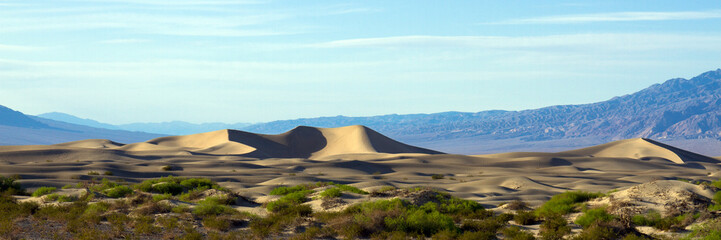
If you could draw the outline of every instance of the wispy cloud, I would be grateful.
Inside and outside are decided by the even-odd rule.
[[[148,42],[151,40],[145,39],[134,39],[130,38],[132,39],[113,39],[101,41],[100,43],[113,44],[126,44],[141,43]]]
[[[638,51],[666,49],[710,49],[721,50],[718,44],[721,40],[721,35],[703,35],[644,33],[633,34],[619,33],[600,33],[598,34],[575,34],[540,36],[525,36],[519,37],[497,36],[429,36],[423,35],[349,39],[325,42],[309,45],[314,48],[395,48],[399,49],[408,48],[414,49],[421,48],[459,48],[472,49],[476,48],[489,49],[513,49],[520,50],[552,48],[577,48],[587,51],[602,49],[607,49]]]
[[[30,51],[42,49],[39,47],[28,46],[16,45],[10,45],[0,44],[0,51]]]
[[[580,23],[603,22],[639,21],[657,21],[680,20],[716,19],[721,18],[721,10],[713,10],[711,11],[690,11],[668,12],[613,12],[607,13],[585,14],[562,15],[531,18],[514,19],[505,21],[486,23],[487,24],[567,24]]]

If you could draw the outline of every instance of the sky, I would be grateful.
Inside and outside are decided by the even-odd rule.
[[[689,78],[721,67],[721,9],[720,1],[470,1],[378,0],[352,1],[288,0],[0,0],[0,104],[28,114],[38,114],[57,111],[114,124],[169,121],[247,123],[326,116],[364,116],[454,111],[475,112],[487,110],[522,110],[554,105],[591,103],[634,92],[672,78]]]

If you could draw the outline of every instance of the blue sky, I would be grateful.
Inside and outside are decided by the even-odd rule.
[[[590,103],[633,92],[674,77],[688,78],[721,66],[721,4],[717,1],[391,1],[153,0],[56,0],[48,1],[0,0],[0,104],[31,114],[58,111],[110,123],[153,122],[176,120],[195,122],[254,122],[335,115],[358,116],[452,111],[519,110],[562,104]]]

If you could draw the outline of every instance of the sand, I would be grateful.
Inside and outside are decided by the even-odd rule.
[[[325,181],[349,184],[367,190],[388,186],[402,187],[427,186],[444,190],[456,196],[477,201],[491,208],[516,199],[523,200],[535,207],[555,194],[570,190],[605,192],[616,189],[622,189],[656,180],[670,180],[680,178],[695,180],[716,180],[721,174],[721,167],[718,159],[707,157],[646,139],[629,139],[577,150],[555,153],[511,153],[471,156],[447,154],[403,144],[362,126],[350,126],[338,128],[299,127],[286,133],[275,135],[264,135],[232,130],[226,130],[183,136],[163,137],[140,143],[123,144],[104,140],[87,140],[47,146],[0,146],[0,176],[20,175],[19,182],[31,190],[41,186],[61,186],[97,178],[122,179],[130,183],[170,175],[190,177],[207,177],[251,200],[264,202],[275,198],[267,195],[273,187]],[[435,174],[442,174],[445,178],[434,180],[430,177]],[[171,166],[172,170],[164,171],[163,166]],[[106,171],[113,175],[103,175]],[[89,175],[94,172],[102,175]]]

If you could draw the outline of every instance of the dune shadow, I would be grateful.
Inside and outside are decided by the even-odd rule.
[[[381,164],[372,163],[356,160],[346,161],[342,162],[332,163],[331,166],[343,168],[347,168],[364,172],[368,174],[374,174],[378,173],[383,174],[395,172],[392,168]]]

